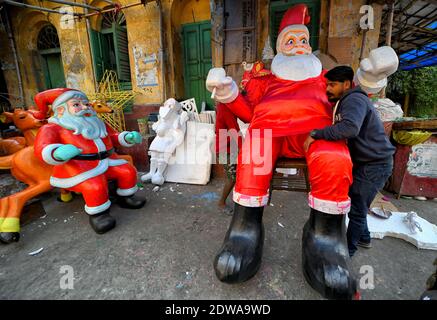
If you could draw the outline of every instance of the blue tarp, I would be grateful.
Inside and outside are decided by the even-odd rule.
[[[436,41],[429,44],[424,45],[419,49],[413,49],[407,52],[400,55],[400,68],[403,70],[411,70],[417,68],[432,66],[437,65],[437,38]],[[432,30],[437,30],[437,21],[434,21],[425,28]]]

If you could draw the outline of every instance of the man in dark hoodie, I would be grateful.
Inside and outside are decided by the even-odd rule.
[[[339,66],[329,71],[325,76],[327,80],[327,94],[329,101],[336,102],[333,113],[334,117],[333,125],[317,130],[313,130],[305,142],[304,147],[307,151],[312,142],[318,139],[333,141],[347,139],[349,149],[353,163],[353,183],[348,193],[351,199],[351,209],[348,215],[350,219],[347,232],[348,247],[350,256],[354,254],[358,246],[371,248],[371,241],[367,223],[367,212],[378,191],[382,189],[385,183],[392,173],[394,148],[385,134],[383,124],[367,95],[360,87],[353,87],[353,81],[354,73],[351,67]]]

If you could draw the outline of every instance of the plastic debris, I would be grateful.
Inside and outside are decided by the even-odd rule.
[[[428,199],[426,197],[420,196],[415,196],[414,199],[420,201],[425,201]]]
[[[278,224],[280,227],[285,228],[285,226],[279,222],[278,223]]]
[[[372,207],[370,211],[376,216],[380,218],[387,219],[391,217],[392,213],[391,211],[384,209],[384,208],[382,205],[381,208],[377,207]]]
[[[33,256],[38,254],[42,252],[44,248],[41,248],[32,252],[28,253],[28,255]]]
[[[270,203],[270,206],[274,207],[274,204],[272,203]]]
[[[172,186],[171,188],[170,186],[170,191],[173,192],[175,191]]]
[[[410,212],[404,217],[403,222],[405,222],[407,225],[409,229],[411,234],[416,234],[417,232],[418,231],[423,232],[423,231],[417,219],[418,218],[417,213],[412,211],[413,212]]]
[[[160,187],[159,186],[155,186],[152,191],[155,192],[159,191],[160,189]]]

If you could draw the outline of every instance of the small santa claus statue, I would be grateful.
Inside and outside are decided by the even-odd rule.
[[[120,207],[134,209],[143,207],[146,199],[138,199],[133,196],[137,191],[137,170],[125,160],[119,158],[114,151],[114,146],[122,146],[129,147],[142,142],[139,132],[117,132],[107,125],[98,117],[90,104],[86,95],[79,91],[66,88],[59,88],[45,91],[36,95],[35,99],[42,114],[47,114],[49,104],[55,114],[48,119],[49,123],[41,128],[36,137],[34,148],[36,156],[41,160],[54,166],[50,182],[52,186],[76,192],[82,194],[85,201],[85,210],[89,217],[90,225],[97,233],[102,234],[115,227],[115,220],[109,213],[111,203],[108,192],[108,180],[115,180],[118,186],[117,193],[117,202]]]
[[[246,281],[256,273],[261,264],[264,236],[262,220],[263,210],[268,201],[270,181],[278,157],[305,158],[308,165],[311,190],[308,197],[308,203],[311,209],[309,218],[303,229],[302,250],[303,271],[310,285],[328,298],[353,298],[356,293],[356,282],[350,271],[344,219],[350,208],[348,191],[352,178],[352,164],[346,143],[317,140],[305,153],[304,142],[312,130],[332,125],[332,108],[326,96],[326,81],[321,63],[313,54],[309,42],[309,32],[306,26],[310,20],[307,6],[300,3],[287,10],[280,25],[276,46],[277,53],[272,62],[271,74],[251,79],[245,87],[246,95],[239,93],[236,83],[220,68],[210,69],[205,85],[213,94],[216,101],[225,104],[239,119],[250,123],[238,160],[236,183],[233,196],[234,204],[234,215],[221,249],[214,262],[216,274],[221,281],[233,283]]]

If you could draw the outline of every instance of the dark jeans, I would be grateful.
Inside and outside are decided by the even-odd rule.
[[[348,215],[349,219],[349,223],[347,231],[347,236],[349,253],[352,257],[357,249],[357,243],[359,242],[370,243],[370,235],[367,224],[367,216],[369,208],[376,195],[384,186],[386,182],[391,175],[393,167],[393,159],[390,157],[387,162],[371,163],[359,165],[354,164],[353,171],[353,183],[349,191],[349,196],[351,199],[351,209]]]

